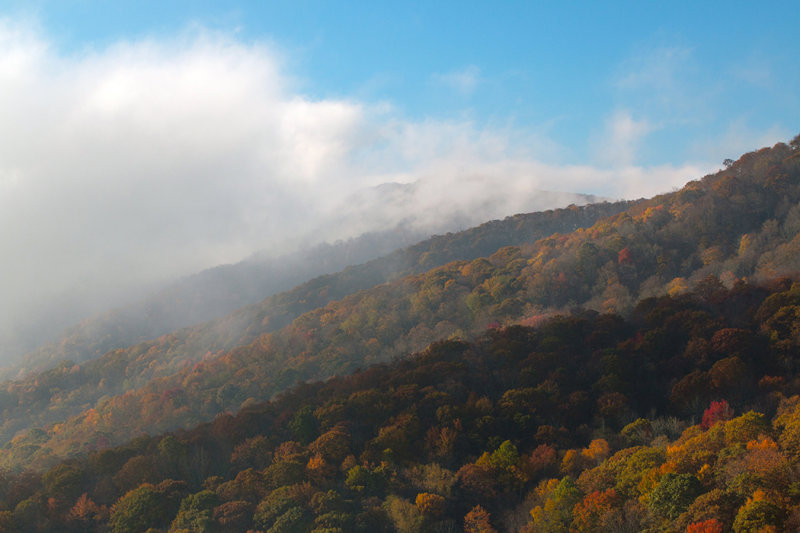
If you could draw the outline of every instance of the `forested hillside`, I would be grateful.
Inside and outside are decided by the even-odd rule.
[[[800,141],[788,146],[783,144],[746,155],[723,171],[687,185],[683,190],[642,202],[586,228],[521,245],[504,247],[485,258],[458,261],[328,302],[340,283],[363,278],[346,269],[329,287],[324,277],[274,300],[300,316],[284,328],[265,335],[258,329],[273,326],[267,313],[245,323],[258,325],[235,340],[234,345],[251,335],[253,342],[228,351],[217,347],[213,330],[189,330],[82,365],[67,365],[28,382],[9,384],[4,399],[7,439],[16,427],[28,427],[34,419],[60,422],[16,437],[1,451],[6,466],[34,465],[40,469],[63,457],[126,440],[138,435],[194,425],[218,414],[270,398],[300,380],[322,379],[419,350],[435,340],[451,337],[469,338],[495,324],[536,324],[555,310],[583,306],[603,311],[629,312],[640,297],[662,293],[678,294],[712,275],[729,287],[740,279],[764,280],[798,270],[800,238]],[[199,363],[181,350],[193,333],[208,336],[213,347]],[[492,232],[491,223],[453,241],[468,249],[483,250],[482,232]],[[415,264],[424,265],[436,250],[431,243]],[[84,413],[67,420],[76,407],[85,408]],[[498,224],[511,230],[514,218]]]
[[[217,356],[235,347],[252,343],[259,335],[280,329],[302,314],[353,293],[401,277],[419,273],[454,260],[475,258],[490,254],[502,246],[530,243],[556,232],[567,232],[594,224],[598,219],[620,212],[632,204],[628,202],[617,202],[517,215],[501,221],[492,221],[466,231],[434,237],[361,265],[351,266],[338,273],[319,277],[254,305],[248,306],[220,319],[181,330],[122,349],[115,349],[94,360],[81,364],[71,360],[63,361],[55,368],[34,374],[26,378],[8,382],[0,390],[0,410],[3,416],[0,428],[0,442],[6,443],[18,430],[61,421],[94,406],[98,401],[143,386],[153,379],[168,376],[208,358]],[[86,324],[64,340],[60,346],[52,346],[40,353],[47,361],[56,356],[115,343],[126,336],[108,333],[120,327],[113,315],[106,315],[97,323]],[[231,408],[234,397],[220,407]]]
[[[792,531],[800,526],[800,401],[795,359],[799,349],[800,285],[784,278],[764,287],[737,281],[730,290],[711,276],[687,294],[646,299],[635,307],[629,318],[587,311],[545,320],[535,328],[519,326],[492,328],[473,342],[439,341],[415,356],[324,382],[297,386],[269,403],[248,406],[236,415],[224,414],[194,429],[156,437],[140,437],[123,446],[99,449],[40,473],[5,474],[0,502],[0,531],[112,531],[116,533],[150,531],[377,532],[608,531],[722,532]]]
[[[66,330],[57,340],[41,346],[15,361],[0,369],[0,376],[6,379],[22,377],[46,370],[66,360],[78,363],[101,356],[111,350],[127,347],[185,327],[191,326],[224,316],[240,308],[257,303],[267,297],[287,290],[317,276],[338,271],[351,264],[359,264],[421,240],[426,235],[399,227],[395,231],[364,235],[344,242],[319,245],[309,249],[276,257],[266,257],[262,253],[235,264],[218,266],[179,280],[141,300],[86,319]]]
[[[500,246],[521,244],[558,232],[565,232],[594,223],[599,218],[622,210],[629,204],[620,202],[590,208],[578,213],[560,208],[549,215],[523,215],[525,228],[520,220],[502,222],[481,233],[482,242],[477,243],[474,230],[430,238],[430,231],[411,220],[390,230],[366,233],[358,237],[330,244],[325,243],[277,257],[263,251],[239,263],[212,268],[177,281],[142,300],[87,319],[65,331],[57,341],[47,343],[5,367],[0,367],[0,379],[17,379],[50,369],[63,361],[78,363],[101,356],[110,351],[154,339],[164,334],[222,317],[317,277],[338,272],[346,267],[374,261],[352,273],[349,284],[332,293],[330,298],[340,298],[351,291],[367,288],[395,277],[420,272],[453,260],[468,259],[490,254]],[[544,206],[583,205],[599,201],[592,195],[538,191],[527,203]],[[459,221],[442,216],[434,226],[447,228],[464,227]],[[378,205],[387,202],[383,197],[370,198]],[[287,314],[282,323],[290,322],[297,314]],[[475,220],[473,214],[465,218]],[[420,256],[427,253],[421,263]]]

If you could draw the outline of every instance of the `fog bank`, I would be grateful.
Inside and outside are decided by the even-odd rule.
[[[311,99],[293,77],[286,58],[266,43],[244,43],[229,35],[192,30],[168,40],[140,40],[63,56],[51,47],[46,37],[27,26],[9,21],[0,23],[0,247],[5,261],[0,262],[0,354],[16,350],[13,339],[34,334],[52,338],[56,330],[107,305],[130,299],[170,279],[219,264],[235,262],[261,249],[284,254],[298,247],[388,229],[402,222],[439,231],[442,220],[458,220],[461,225],[549,206],[536,204],[537,190],[595,193],[614,198],[642,196],[669,190],[703,174],[702,166],[643,168],[626,163],[621,167],[566,166],[543,162],[548,141],[509,127],[487,127],[465,120],[410,120],[390,103],[338,98]]]

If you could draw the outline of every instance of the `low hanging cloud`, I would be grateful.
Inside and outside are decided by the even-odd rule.
[[[646,120],[636,120],[628,110],[617,110],[607,121],[601,136],[595,141],[596,149],[596,159],[608,167],[631,167],[635,162],[635,157],[638,149],[647,135],[652,129]]]
[[[479,216],[502,216],[541,207],[533,204],[538,189],[587,192],[613,197],[640,196],[665,191],[699,175],[697,167],[646,169],[626,164],[618,169],[552,165],[539,161],[534,140],[518,131],[494,130],[468,122],[406,119],[387,105],[343,99],[310,99],[297,90],[279,54],[263,43],[243,43],[229,36],[196,30],[168,39],[121,42],[102,49],[62,55],[40,33],[13,21],[0,22],[0,247],[5,259],[0,265],[0,340],[29,313],[40,312],[53,298],[79,295],[87,312],[132,288],[240,259],[261,248],[285,251],[294,243],[351,237],[367,230],[384,229],[409,218],[434,227],[436,215],[464,212]],[[386,209],[352,202],[353,196],[385,183],[415,184],[401,208]],[[466,71],[459,82],[468,88],[478,72]],[[492,209],[480,211],[490,197]]]

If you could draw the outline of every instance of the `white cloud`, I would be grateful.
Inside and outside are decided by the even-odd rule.
[[[432,81],[436,84],[449,88],[465,95],[471,94],[480,82],[480,69],[474,65],[470,65],[461,69],[451,71],[443,73],[437,73],[432,76]]]
[[[732,70],[731,74],[734,79],[739,80],[751,85],[761,88],[770,88],[774,82],[774,74],[771,68],[765,60],[758,61],[750,61],[740,65],[736,65]]]
[[[706,157],[713,157],[717,168],[721,168],[722,161],[727,158],[737,159],[742,154],[762,147],[771,146],[779,142],[785,142],[792,137],[792,132],[778,125],[773,125],[762,128],[752,127],[745,116],[732,117],[724,132],[719,136],[712,139],[701,139],[696,142],[693,151],[698,157],[701,153]]]
[[[630,112],[626,110],[617,110],[606,122],[605,128],[600,137],[594,140],[596,159],[605,166],[619,167],[631,167],[635,162],[637,151],[643,142],[646,136],[653,129],[646,119],[638,120],[634,119]]]
[[[622,62],[611,83],[615,96],[623,106],[639,117],[647,117],[651,130],[706,124],[713,120],[711,104],[724,88],[709,70],[699,68],[692,48],[680,45],[638,46],[636,51]]]
[[[701,67],[692,47],[674,44],[640,45],[620,64],[611,81],[612,95],[619,109],[607,119],[605,124],[592,132],[594,160],[599,164],[620,167],[635,164],[642,155],[648,158],[663,157],[666,161],[680,158],[705,162],[700,166],[710,171],[719,168],[724,158],[735,158],[745,152],[791,138],[792,132],[774,124],[764,123],[758,107],[779,95],[770,90],[774,84],[774,73],[769,59],[754,54],[733,64],[706,63]],[[742,86],[754,92],[743,97]],[[750,103],[746,109],[741,106],[745,101]]]
[[[616,83],[618,87],[626,89],[641,89],[661,91],[669,91],[675,89],[692,56],[691,48],[674,45],[671,46],[645,47],[639,50],[624,62]]]
[[[477,216],[500,216],[530,209],[537,189],[582,191],[620,197],[666,190],[698,176],[691,167],[646,170],[633,166],[632,150],[648,125],[622,113],[611,122],[611,138],[625,171],[546,165],[537,160],[536,139],[519,131],[484,127],[469,122],[405,119],[389,106],[342,99],[313,100],[295,91],[280,57],[266,44],[246,44],[231,37],[195,30],[168,40],[123,41],[105,49],[65,56],[52,49],[40,33],[8,20],[0,26],[0,246],[5,259],[0,264],[0,330],[16,327],[14,320],[43,307],[45,301],[65,291],[80,295],[84,303],[148,283],[238,259],[261,247],[276,249],[301,239],[342,238],[413,215],[421,220],[459,210]],[[374,219],[375,206],[348,203],[356,191],[385,182],[418,183],[408,205]],[[479,79],[479,70],[471,68],[439,78],[462,91],[472,90]],[[341,219],[343,209],[354,215]]]

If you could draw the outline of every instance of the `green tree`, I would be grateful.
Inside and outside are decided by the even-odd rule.
[[[703,492],[703,486],[697,478],[690,474],[681,474],[667,473],[661,479],[650,495],[648,505],[656,513],[671,520],[675,519],[688,508],[691,503]]]
[[[500,446],[490,454],[486,452],[474,463],[478,466],[486,466],[492,468],[495,472],[499,481],[509,490],[513,490],[520,487],[523,483],[527,481],[527,477],[523,470],[519,469],[520,457],[517,447],[510,441],[506,440],[500,444]]]
[[[318,431],[318,422],[315,416],[313,407],[307,405],[298,410],[289,425],[295,437],[301,444],[306,445],[316,438]]]
[[[335,511],[331,511],[317,516],[314,520],[314,528],[311,532],[322,533],[344,533],[353,530],[354,517],[348,513]]]
[[[85,479],[85,475],[81,468],[76,465],[70,464],[61,464],[54,467],[44,474],[42,481],[46,491],[50,495],[70,504],[82,493],[82,485]]]
[[[257,507],[254,516],[254,522],[259,529],[266,530],[270,530],[277,522],[279,518],[291,509],[296,508],[300,509],[303,503],[299,497],[296,488],[292,486],[283,486],[272,491]],[[297,513],[293,513],[285,518],[281,527],[286,527],[293,522],[289,519]]]
[[[618,492],[629,497],[634,496],[638,493],[638,487],[644,475],[651,469],[661,465],[665,460],[664,451],[656,448],[642,447],[631,449],[632,452],[626,456],[619,452],[617,453],[623,458],[618,465],[617,483],[615,487]],[[616,455],[608,460],[613,461]]]
[[[572,512],[574,508],[582,499],[581,492],[570,477],[565,477],[557,483],[553,483],[552,490],[546,492],[545,499],[542,505],[535,506],[530,513],[533,519],[533,524],[537,531],[545,531],[555,533],[565,533],[569,531],[569,527],[572,521]]]
[[[750,499],[739,511],[733,523],[733,533],[757,533],[763,530],[768,526],[772,526],[780,530],[782,523],[782,515],[781,510],[778,506],[771,502],[763,499]]]
[[[384,505],[384,509],[395,526],[395,530],[399,533],[421,533],[424,522],[424,517],[416,505],[403,498],[392,495],[387,498]]]
[[[215,508],[212,516],[222,531],[247,531],[252,524],[253,508],[249,502],[243,500],[227,501]]]
[[[17,529],[14,519],[13,512],[5,510],[7,511],[0,511],[0,533],[12,533],[19,530]]]
[[[160,527],[165,526],[169,518],[163,500],[163,494],[150,484],[144,484],[124,494],[111,509],[109,524],[114,533],[140,533],[152,527]]]
[[[356,465],[348,470],[345,481],[345,485],[351,490],[369,495],[378,493],[383,489],[385,480],[383,475],[377,471],[372,471],[367,468],[360,465]]]
[[[21,501],[17,504],[13,512],[14,521],[19,528],[19,531],[26,532],[46,531],[47,522],[44,510],[40,504],[34,499],[30,498]]]
[[[277,518],[272,526],[267,531],[267,533],[305,533],[309,531],[311,520],[306,511],[300,507],[292,507]]]
[[[269,466],[264,472],[264,478],[268,487],[276,488],[293,484],[298,483],[303,480],[305,469],[303,464],[297,461],[280,461]]]
[[[170,533],[210,533],[213,529],[214,525],[213,514],[213,509],[220,502],[217,496],[213,491],[205,490],[200,492],[186,497],[182,501],[177,515],[170,526]]]
[[[770,422],[763,414],[750,411],[749,412],[726,422],[724,428],[725,438],[728,445],[739,443],[744,444],[759,437],[761,434],[770,435],[772,430]]]
[[[647,445],[652,439],[653,435],[653,431],[651,423],[648,419],[640,418],[626,425],[621,431],[621,435],[627,438],[631,442],[636,445]]]

